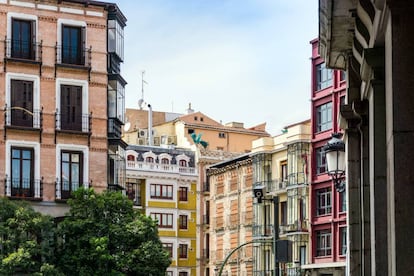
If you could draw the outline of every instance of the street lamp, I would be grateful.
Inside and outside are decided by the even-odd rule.
[[[328,173],[331,177],[334,182],[335,188],[338,192],[345,192],[345,182],[343,179],[345,172],[345,144],[341,138],[343,134],[339,133],[332,133],[332,137],[323,148],[325,153]]]

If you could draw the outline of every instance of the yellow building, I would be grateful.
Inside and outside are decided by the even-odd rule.
[[[253,275],[271,275],[278,270],[282,273],[277,275],[300,275],[302,265],[308,263],[309,249],[309,221],[308,206],[309,202],[308,191],[309,178],[310,128],[310,119],[293,125],[287,126],[282,134],[277,136],[259,139],[253,142],[252,154],[254,193],[255,198],[254,207],[253,239],[268,241],[255,244],[253,251]],[[278,256],[281,265],[275,266],[274,244],[278,240],[290,240],[291,250],[286,250],[291,259],[285,260]]]
[[[195,156],[194,151],[175,148],[150,147],[146,146],[128,146],[127,151],[127,163],[126,167],[127,185],[127,195],[142,212],[158,221],[159,235],[165,249],[170,252],[172,263],[167,272],[167,276],[185,276],[196,275],[196,223],[197,219],[196,204],[197,193],[196,189],[198,174],[195,164]]]

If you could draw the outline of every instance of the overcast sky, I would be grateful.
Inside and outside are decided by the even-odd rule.
[[[141,97],[141,72],[145,70],[144,78],[148,83],[144,88],[144,100],[152,105],[154,111],[185,113],[190,102],[194,111],[199,111],[224,124],[232,121],[243,122],[246,128],[265,122],[270,135],[277,135],[284,126],[310,118],[310,68],[311,46],[308,42],[318,36],[318,28],[317,0],[114,0],[128,19],[125,31],[125,55],[121,73],[128,83],[126,87],[126,108],[138,108],[138,101]]]

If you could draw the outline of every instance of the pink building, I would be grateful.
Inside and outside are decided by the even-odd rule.
[[[305,266],[311,275],[343,275],[345,271],[347,241],[346,215],[346,192],[340,192],[336,190],[333,182],[327,172],[326,162],[323,147],[331,137],[332,133],[341,131],[338,121],[339,107],[345,101],[346,84],[344,72],[336,70],[327,69],[323,60],[320,56],[318,50],[318,40],[316,39],[310,42],[312,46],[311,105],[312,143],[310,205],[311,241],[310,264]]]

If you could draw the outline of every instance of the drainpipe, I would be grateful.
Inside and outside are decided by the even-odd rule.
[[[153,145],[152,127],[152,108],[150,104],[148,104],[149,111],[148,112],[148,145],[151,146]]]

